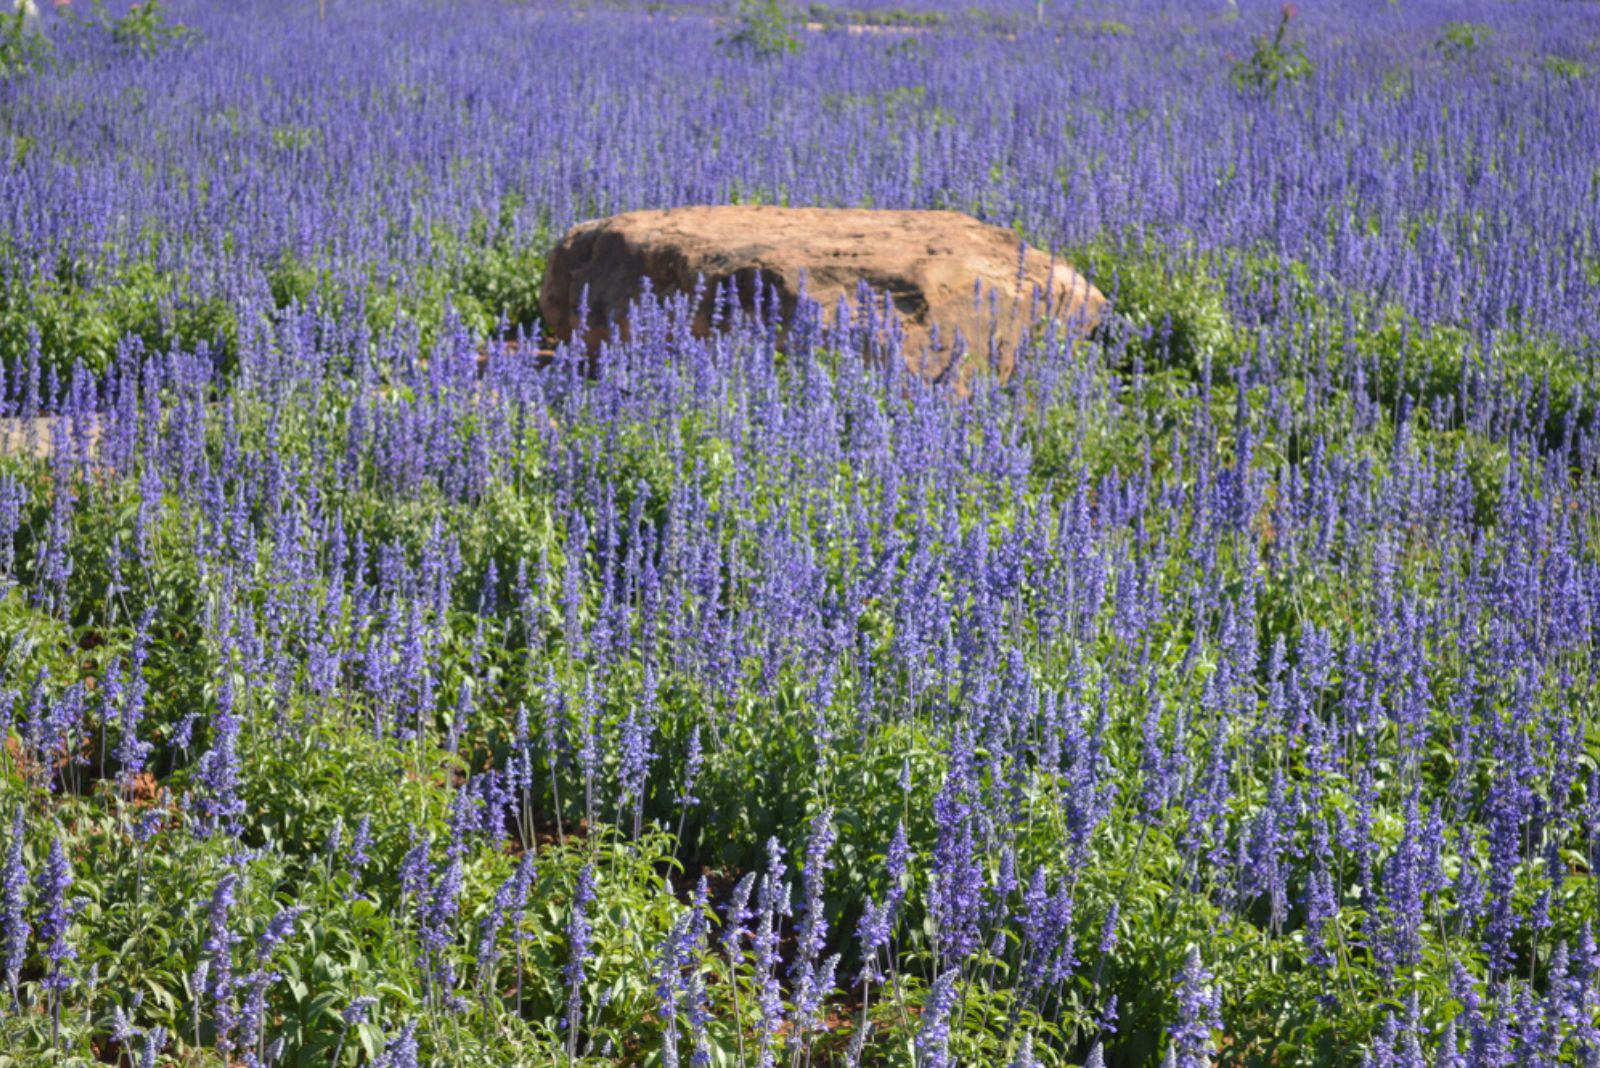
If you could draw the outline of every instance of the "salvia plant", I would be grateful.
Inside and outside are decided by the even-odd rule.
[[[798,48],[728,47],[724,4],[583,11],[511,0],[171,4],[30,15],[49,60],[0,76],[0,1066],[839,1065],[1580,1067],[1600,1063],[1600,550],[1600,334],[1600,104],[1593,6],[1561,0],[1475,10],[1468,49],[1457,4],[1099,4],[777,10]],[[1012,371],[931,383],[908,371],[892,306],[878,293],[775,321],[717,288],[715,333],[699,334],[687,295],[641,299],[628,336],[594,354],[540,337],[537,296],[550,243],[573,221],[625,208],[728,201],[960,209],[1083,268],[1113,301],[1092,334],[1040,320]],[[141,19],[161,48],[109,31]]]

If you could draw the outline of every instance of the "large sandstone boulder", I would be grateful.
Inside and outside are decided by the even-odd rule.
[[[930,376],[943,375],[960,348],[987,359],[993,338],[1002,373],[1009,371],[1021,335],[1039,315],[1053,315],[1083,331],[1097,322],[1106,298],[1077,272],[1030,247],[1020,259],[1016,234],[954,212],[724,206],[637,211],[582,223],[565,235],[550,258],[540,295],[545,328],[564,341],[580,332],[579,304],[587,286],[588,320],[581,332],[591,353],[616,325],[626,337],[626,313],[646,277],[659,297],[692,293],[702,276],[706,287],[693,327],[702,335],[709,331],[715,297],[732,280],[745,309],[757,300],[755,279],[777,290],[785,318],[794,313],[804,275],[806,292],[830,317],[842,297],[853,303],[861,280],[890,299],[902,323],[906,363]],[[975,299],[975,283],[982,283],[983,299]],[[938,324],[938,348],[932,346],[934,324]]]

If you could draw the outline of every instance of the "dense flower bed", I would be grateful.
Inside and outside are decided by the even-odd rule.
[[[1304,15],[1249,4],[1168,12],[1159,5],[818,10],[776,27],[798,46],[761,50],[724,9],[326,3],[173,4],[156,30],[130,30],[126,11],[41,16],[50,44],[0,79],[0,803],[0,1065],[867,1064],[1593,1065],[1600,1057],[1600,725],[1595,724],[1600,452],[1594,411],[1600,272],[1600,17],[1592,3],[1329,5]],[[1117,317],[1087,342],[1042,326],[1014,376],[935,388],[901,371],[876,304],[692,337],[683,302],[647,306],[590,375],[579,353],[532,358],[541,257],[566,223],[611,209],[736,200],[965,209],[1069,255],[1116,301]]]

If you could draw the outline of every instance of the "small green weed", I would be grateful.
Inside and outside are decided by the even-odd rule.
[[[114,41],[129,51],[144,56],[151,56],[169,48],[189,43],[199,38],[198,30],[170,20],[162,0],[146,0],[131,6],[125,15],[108,23]],[[95,10],[99,13],[104,10],[98,3]]]
[[[943,12],[914,12],[899,8],[875,10],[856,10],[835,8],[823,3],[811,3],[806,12],[807,20],[824,26],[847,25],[898,28],[932,28],[943,24],[947,19]]]
[[[7,80],[16,75],[43,69],[53,58],[54,50],[49,39],[39,32],[23,11],[19,10],[14,13],[0,16],[0,80]]]
[[[1583,79],[1590,73],[1588,66],[1580,61],[1563,57],[1548,55],[1542,60],[1541,67],[1546,73],[1559,80],[1576,81]]]
[[[1460,61],[1469,58],[1482,50],[1492,38],[1493,34],[1490,28],[1482,24],[1460,21],[1453,21],[1446,24],[1436,46],[1449,60]]]
[[[1082,32],[1086,35],[1116,38],[1127,38],[1133,36],[1133,28],[1125,22],[1109,18],[1103,18],[1098,20],[1087,22],[1082,25]]]
[[[1297,12],[1294,4],[1283,4],[1276,30],[1271,36],[1260,35],[1253,38],[1251,55],[1234,64],[1233,81],[1242,90],[1273,94],[1284,85],[1308,80],[1315,67],[1306,53],[1303,42],[1291,38],[1289,33],[1292,20]]]
[[[800,41],[795,29],[796,18],[788,11],[780,0],[740,0],[729,32],[718,41],[725,49],[750,54],[762,58],[768,58],[797,53],[800,47]]]

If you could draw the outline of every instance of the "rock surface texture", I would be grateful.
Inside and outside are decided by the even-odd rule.
[[[546,330],[564,341],[579,333],[580,301],[587,286],[589,312],[581,333],[593,353],[615,325],[626,337],[628,305],[640,295],[642,278],[663,298],[693,293],[702,276],[707,286],[695,311],[694,331],[702,335],[710,331],[716,294],[732,283],[745,310],[754,308],[758,273],[764,289],[775,288],[785,321],[795,312],[802,285],[830,319],[842,297],[853,305],[862,281],[893,304],[904,336],[903,355],[908,365],[931,377],[944,376],[957,356],[968,352],[981,361],[992,353],[1000,373],[1008,373],[1024,331],[1041,315],[1055,316],[1080,332],[1095,325],[1106,298],[1073,269],[1032,248],[1022,250],[1015,233],[954,212],[724,206],[630,212],[577,225],[565,235],[550,258],[540,296]]]
[[[0,457],[23,456],[39,459],[50,459],[54,454],[57,445],[62,444],[78,458],[89,459],[98,454],[101,432],[99,418],[91,416],[83,422],[60,416],[37,416],[32,418],[0,417]],[[64,432],[59,441],[55,432],[58,424]]]

